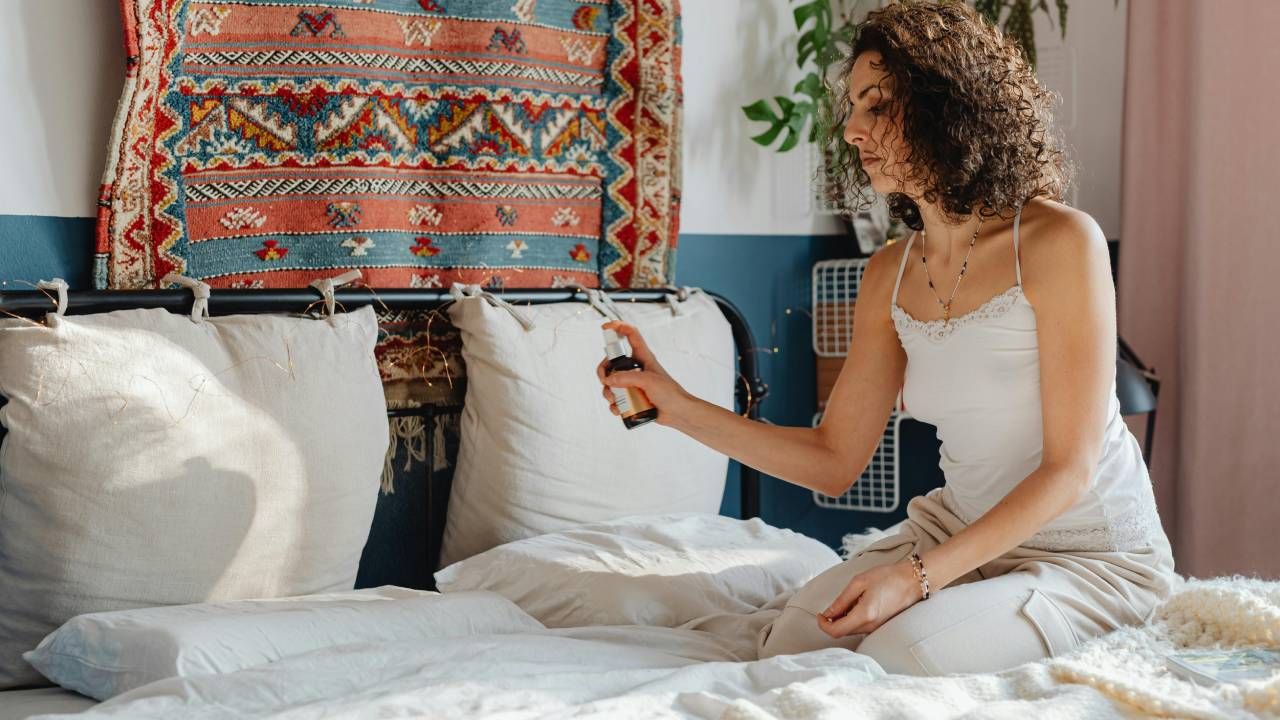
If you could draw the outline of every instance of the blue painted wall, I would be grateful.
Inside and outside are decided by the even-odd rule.
[[[681,284],[703,287],[728,297],[744,312],[756,335],[760,373],[771,389],[762,406],[763,417],[779,425],[810,425],[815,409],[816,382],[808,310],[810,299],[810,269],[817,260],[847,256],[852,248],[844,237],[685,235],[680,240],[677,281]],[[28,289],[26,284],[61,275],[75,288],[89,289],[94,223],[93,219],[14,216],[0,216],[0,280],[8,289]],[[809,491],[766,477],[762,495],[762,514],[770,524],[791,528],[838,547],[842,534],[874,525],[882,526],[901,517],[818,509]],[[735,515],[740,508],[735,467],[723,509],[726,514]],[[926,452],[918,473],[927,487],[936,469]]]
[[[95,221],[90,218],[70,218],[0,215],[0,280],[8,289],[31,289],[25,284],[61,276],[75,289],[88,289],[91,285],[91,262]]]

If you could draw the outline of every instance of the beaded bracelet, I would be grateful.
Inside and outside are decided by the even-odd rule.
[[[930,585],[924,565],[920,557],[916,552],[912,552],[909,557],[918,580],[920,584],[922,595],[922,600],[927,600],[930,596]]]

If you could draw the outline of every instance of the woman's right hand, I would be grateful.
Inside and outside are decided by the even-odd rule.
[[[657,423],[667,425],[672,424],[683,405],[692,398],[667,372],[658,361],[637,328],[626,323],[614,321],[604,324],[603,329],[613,329],[618,335],[626,338],[632,350],[632,357],[644,365],[644,370],[619,372],[606,376],[605,369],[608,359],[602,360],[597,367],[597,374],[602,386],[602,395],[614,415],[620,414],[615,404],[611,388],[637,388],[644,392],[652,405],[658,409]]]

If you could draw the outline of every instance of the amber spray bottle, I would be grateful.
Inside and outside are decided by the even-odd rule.
[[[633,429],[653,421],[658,417],[658,409],[653,406],[640,388],[630,388],[612,387],[611,391],[623,422],[627,429]],[[618,372],[639,371],[644,369],[643,364],[626,353],[622,340],[613,329],[605,329],[604,334],[608,360],[605,366],[605,376]]]

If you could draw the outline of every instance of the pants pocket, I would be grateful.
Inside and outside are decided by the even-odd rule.
[[[1079,645],[1079,641],[1071,624],[1065,614],[1055,602],[1038,590],[1033,590],[1029,598],[1021,608],[1021,613],[1035,628],[1045,646],[1049,656],[1056,656],[1069,652]]]
[[[952,622],[920,639],[921,627],[912,628],[909,623],[899,622],[899,618],[909,618],[910,609],[871,635],[859,650],[875,657],[888,672],[933,675],[994,672],[1068,652],[1077,645],[1076,636],[1064,611],[1045,594],[1035,589],[1003,597],[984,597],[983,593],[967,592],[949,611],[940,607],[932,609],[956,619]],[[947,597],[945,590],[937,598],[956,600],[956,594]]]

